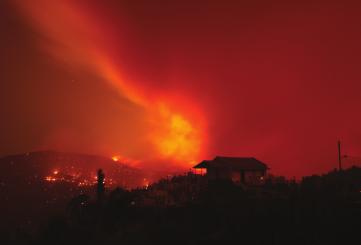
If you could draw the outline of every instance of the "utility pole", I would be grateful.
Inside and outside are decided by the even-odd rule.
[[[340,171],[342,170],[342,166],[341,163],[342,165],[341,160],[341,142],[342,141],[338,140],[338,156],[339,170]]]

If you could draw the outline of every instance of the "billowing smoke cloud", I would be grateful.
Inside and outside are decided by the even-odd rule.
[[[104,20],[103,16],[86,9],[82,4],[78,5],[71,1],[54,2],[40,1],[36,4],[31,1],[19,1],[18,6],[38,32],[43,36],[43,40],[39,40],[39,44],[59,61],[97,77],[108,83],[120,95],[143,110],[143,124],[141,128],[143,135],[130,135],[129,137],[140,137],[145,144],[137,146],[148,156],[142,156],[142,162],[166,161],[170,164],[175,163],[184,167],[196,163],[199,159],[203,140],[202,131],[204,127],[201,115],[193,113],[198,109],[190,101],[172,95],[172,91],[168,93],[148,85],[146,82],[128,77],[123,72],[122,64],[127,60],[122,51],[126,47],[122,47],[123,43],[127,44],[126,37],[128,25],[124,24],[115,26],[108,20]],[[66,133],[59,131],[54,132],[60,136],[60,142],[65,144],[70,138],[65,138],[64,142],[61,139]],[[118,22],[126,22],[128,18],[124,18],[120,12]],[[118,149],[117,154],[123,155],[123,149]],[[54,142],[59,143],[59,137],[55,137]],[[123,115],[123,119],[128,121],[127,115]],[[117,140],[127,141],[126,137]]]
[[[119,154],[144,163],[161,163],[156,167],[165,167],[164,162],[181,162],[183,167],[190,167],[192,162],[217,155],[254,156],[268,163],[274,173],[295,176],[329,170],[337,166],[337,139],[342,138],[345,154],[360,156],[361,117],[358,112],[361,102],[359,81],[361,77],[359,66],[361,33],[357,31],[361,21],[358,12],[360,4],[351,2],[333,3],[329,1],[190,1],[60,1],[56,2],[41,0],[36,4],[32,1],[18,1],[16,6],[24,20],[36,33],[25,34],[31,40],[36,40],[38,46],[56,59],[45,58],[42,62],[53,70],[44,72],[61,94],[55,104],[60,111],[51,113],[46,121],[41,111],[39,117],[44,125],[56,125],[41,133],[47,136],[40,143],[57,147],[111,154]],[[79,95],[87,98],[73,99]]]

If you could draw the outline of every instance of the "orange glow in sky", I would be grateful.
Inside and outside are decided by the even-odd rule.
[[[142,88],[141,83],[136,81],[129,81],[123,76],[121,67],[114,61],[113,53],[108,47],[114,45],[102,37],[107,36],[96,19],[71,1],[46,1],[40,0],[37,5],[30,1],[18,1],[18,6],[29,19],[34,27],[50,39],[51,43],[39,43],[49,53],[62,61],[69,63],[76,68],[77,67],[95,72],[97,76],[101,77],[113,87],[118,93],[144,109],[148,118],[150,133],[144,136],[146,141],[150,143],[153,150],[150,157],[154,160],[163,159],[188,167],[200,158],[201,148],[200,128],[193,121],[192,116],[184,106],[183,101],[170,101],[166,99],[159,100],[158,92]],[[187,116],[174,105],[181,105],[188,112]],[[117,155],[111,158],[115,161],[121,160]],[[123,149],[118,149],[121,156]],[[196,105],[188,105],[194,108]]]
[[[187,163],[192,164],[196,161],[200,150],[201,144],[201,137],[198,130],[185,117],[180,114],[172,112],[168,108],[163,105],[159,107],[159,112],[161,117],[159,122],[161,126],[158,132],[156,132],[153,138],[154,143],[157,147],[162,157],[167,158],[173,158],[178,161],[183,161]]]
[[[344,154],[361,156],[361,117],[359,111],[361,104],[361,72],[360,68],[361,44],[361,32],[357,31],[361,23],[361,1],[271,1],[199,1],[176,0],[172,1],[60,0],[10,0],[0,2],[3,36],[1,40],[2,72],[0,113],[5,119],[0,124],[0,130],[4,143],[0,147],[0,155],[41,150],[86,153],[105,156],[115,165],[124,163],[147,172],[180,172],[189,169],[193,163],[216,156],[255,157],[270,166],[273,174],[294,177],[326,172],[338,166],[337,140],[342,140]],[[119,156],[117,163],[111,160],[111,156]]]

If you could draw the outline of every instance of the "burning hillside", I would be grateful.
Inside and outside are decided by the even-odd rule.
[[[95,192],[96,172],[100,167],[105,173],[105,186],[110,189],[120,186],[126,188],[134,188],[148,185],[148,181],[144,176],[142,171],[124,164],[119,161],[114,161],[110,156],[109,158],[98,156],[73,153],[64,153],[49,151],[44,151],[8,156],[0,158],[0,195],[3,199],[0,203],[0,215],[4,221],[0,224],[0,228],[12,227],[12,226],[31,227],[34,223],[45,222],[45,217],[52,215],[64,209],[68,202],[74,197],[80,194],[86,194],[94,197]],[[1,225],[7,225],[3,227]]]
[[[97,169],[102,168],[106,174],[105,182],[108,187],[121,186],[125,188],[132,188],[144,185],[144,178],[143,173],[139,170],[124,164],[119,161],[114,161],[113,159],[100,156],[79,154],[75,153],[64,153],[49,151],[43,151],[41,152],[35,152],[5,157],[0,160],[0,168],[3,173],[12,173],[11,176],[5,174],[2,178],[1,182],[24,181],[30,183],[38,181],[71,183],[78,186],[91,186],[95,184],[96,180],[96,173]]]

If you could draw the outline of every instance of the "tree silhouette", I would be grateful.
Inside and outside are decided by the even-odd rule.
[[[97,199],[98,203],[101,203],[103,201],[104,197],[105,188],[104,183],[105,176],[102,170],[103,169],[99,169],[97,173]]]

